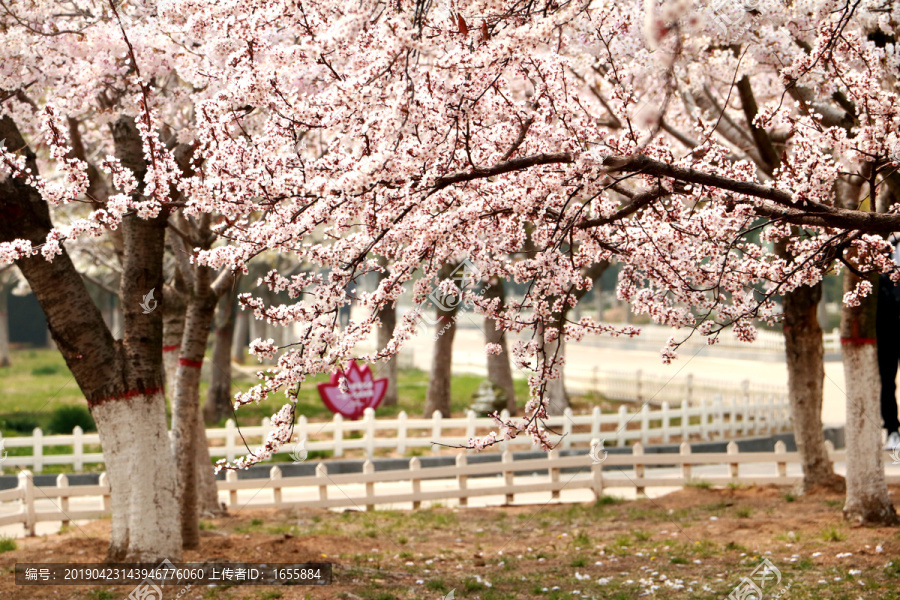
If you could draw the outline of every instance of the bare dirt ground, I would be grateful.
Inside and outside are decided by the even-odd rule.
[[[241,511],[230,516],[204,522],[200,550],[185,553],[184,562],[215,559],[269,563],[330,562],[334,567],[334,584],[329,586],[266,586],[164,587],[164,599],[224,598],[237,600],[364,599],[370,600],[439,599],[453,591],[454,598],[505,599],[611,598],[724,599],[767,557],[779,572],[780,582],[771,577],[764,585],[765,598],[900,599],[900,529],[851,527],[841,519],[841,495],[796,496],[772,486],[743,489],[689,488],[654,500],[622,501],[607,497],[593,504],[555,504],[482,508],[455,508],[337,513],[324,510]],[[19,548],[0,554],[0,599],[109,600],[127,598],[134,586],[16,586],[13,574],[15,562],[103,562],[110,528],[108,519],[72,527],[60,534],[17,541]]]

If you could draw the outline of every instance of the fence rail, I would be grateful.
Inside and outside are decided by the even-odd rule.
[[[666,443],[677,441],[722,439],[782,432],[790,428],[789,402],[785,396],[771,394],[766,396],[732,396],[726,400],[721,395],[672,407],[667,401],[652,409],[647,403],[634,412],[621,405],[617,412],[603,413],[597,406],[588,414],[575,414],[568,408],[563,415],[547,418],[547,426],[562,434],[561,447],[565,449],[588,445],[592,439],[605,439],[608,445],[623,446],[636,440],[646,445],[651,439]],[[410,418],[404,411],[394,418],[376,418],[373,409],[367,409],[361,421],[346,421],[339,414],[324,422],[309,422],[305,416],[298,417],[295,429],[296,440],[306,440],[305,451],[331,452],[333,457],[342,457],[348,451],[364,451],[366,458],[373,458],[377,450],[389,450],[401,455],[414,448],[427,448],[436,454],[440,449],[433,442],[449,445],[464,445],[470,438],[484,435],[497,428],[492,418],[477,416],[470,410],[465,417],[444,418],[436,410],[431,418]],[[38,427],[31,436],[1,438],[7,449],[31,448],[30,456],[11,453],[0,463],[0,467],[27,467],[40,474],[46,465],[72,465],[75,471],[83,470],[84,464],[104,463],[98,433],[85,433],[77,426],[70,435],[45,435]],[[245,441],[252,449],[262,442],[272,429],[267,418],[260,425],[238,428],[231,419],[224,428],[208,428],[206,432],[211,457],[232,460],[246,452]],[[532,446],[531,437],[522,436],[499,443],[498,451]],[[71,449],[68,453],[45,453],[47,447]],[[295,449],[291,446],[283,446],[278,453],[289,454]],[[500,418],[510,418],[504,410]]]
[[[465,454],[457,454],[455,465],[423,469],[418,458],[411,458],[406,469],[377,471],[369,459],[364,463],[362,473],[329,475],[327,465],[319,462],[313,476],[283,478],[279,466],[272,466],[268,480],[238,478],[235,472],[229,471],[225,481],[217,481],[219,493],[227,492],[229,509],[366,507],[370,511],[378,505],[410,504],[417,509],[425,501],[454,500],[466,507],[468,497],[499,496],[508,504],[514,503],[516,494],[550,492],[550,499],[560,499],[561,490],[590,490],[599,498],[607,489],[633,488],[639,495],[654,487],[679,487],[701,480],[712,485],[795,485],[801,477],[787,474],[787,465],[800,463],[799,453],[786,453],[784,443],[778,440],[772,452],[741,452],[732,440],[724,453],[692,453],[689,443],[682,443],[678,454],[644,454],[643,444],[635,443],[631,454],[609,454],[600,462],[592,461],[590,454],[561,457],[556,449],[543,458],[514,461],[510,450],[504,451],[499,462],[469,464]],[[21,471],[16,489],[0,491],[0,526],[23,524],[27,535],[34,535],[36,522],[66,522],[100,518],[110,513],[109,483],[104,472],[98,485],[69,486],[66,475],[58,475],[56,486],[35,486],[31,471]],[[729,467],[726,475],[697,475],[694,468],[709,465]],[[70,507],[70,498],[100,498],[95,506],[76,509]],[[741,474],[742,465],[770,465],[769,473]],[[831,462],[846,462],[846,450],[836,451],[826,442]],[[252,490],[260,500],[251,504],[238,502],[241,490]],[[39,510],[35,502],[46,499],[53,503],[53,510]],[[543,478],[516,478],[516,473],[535,473],[546,473]],[[886,475],[889,484],[900,483],[900,475]],[[591,455],[599,440],[593,439]],[[563,474],[564,468],[579,470]],[[291,498],[285,499],[285,491],[290,491]],[[891,462],[886,451],[885,464]]]
[[[696,377],[691,374],[680,376],[646,373],[642,369],[630,370],[601,369],[597,367],[586,368],[566,365],[565,370],[565,381],[567,390],[578,393],[597,393],[611,400],[653,404],[660,405],[664,402],[675,403],[693,403],[696,399],[718,395],[745,398],[774,395],[783,396],[787,395],[786,385],[752,382],[748,379],[738,381]],[[453,372],[487,375],[485,356],[462,352],[453,354]],[[514,375],[524,379],[527,374],[514,370]]]

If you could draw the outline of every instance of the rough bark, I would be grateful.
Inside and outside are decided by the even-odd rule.
[[[198,446],[206,445],[197,439],[206,432],[201,426],[199,389],[201,369],[215,306],[215,299],[210,290],[209,269],[202,267],[195,270],[196,283],[188,301],[173,398],[172,420],[173,444],[176,456],[181,507],[181,525],[183,548],[191,549],[199,547],[198,493],[197,460]]]
[[[162,306],[163,314],[163,359],[165,383],[170,402],[173,397],[177,372],[178,360],[184,329],[185,312],[186,306],[181,294],[174,291],[166,295],[165,301]]]
[[[449,310],[445,310],[438,306],[436,310],[437,322],[435,326],[434,350],[430,377],[426,395],[424,414],[427,419],[437,410],[445,417],[450,417],[451,395],[452,351],[456,328],[456,319],[458,311],[458,304],[454,304]],[[440,272],[441,280],[451,276],[457,265],[450,264],[442,268]]]
[[[388,345],[393,335],[396,324],[396,307],[393,303],[382,307],[377,314],[381,324],[377,332],[377,348],[382,349]],[[397,359],[396,355],[385,363],[379,364],[378,375],[388,379],[388,386],[382,404],[386,406],[395,406],[398,402],[397,377]],[[381,281],[387,274],[379,273]]]
[[[140,304],[143,295],[154,289],[162,296],[162,264],[166,213],[153,219],[126,216],[121,225],[124,255],[121,288],[124,326],[122,342],[115,341],[64,248],[51,263],[39,255],[15,261],[45,312],[52,336],[87,401],[96,422],[107,465],[113,511],[108,559],[155,562],[167,558],[174,561],[181,559],[180,527],[175,492],[174,459],[167,438],[162,376],[162,310],[143,314]],[[52,226],[48,208],[35,190],[14,177],[0,182],[0,242],[26,238],[35,245],[43,243]],[[117,158],[142,182],[145,172],[140,139],[133,121],[123,117],[112,126]],[[33,173],[38,173],[35,156],[8,115],[0,119],[0,138],[21,151]]]
[[[487,356],[487,371],[488,379],[499,386],[506,395],[506,407],[511,416],[516,414],[516,402],[513,378],[505,332],[497,329],[497,322],[493,319],[486,317],[484,322],[485,340],[487,344],[500,344],[501,352],[497,354]],[[505,304],[505,286],[503,280],[497,277],[492,277],[483,295],[486,300],[500,299],[498,307],[501,311]]]
[[[5,367],[10,366],[10,353],[9,338],[8,315],[8,300],[10,292],[12,286],[6,284],[0,279],[0,367]]]
[[[845,518],[856,523],[894,525],[898,523],[898,517],[890,499],[885,478],[881,447],[880,382],[877,364],[876,321],[878,279],[875,273],[869,277],[874,290],[855,307],[842,306],[841,339],[844,373],[847,384],[846,397],[846,445],[847,449],[846,478],[847,495],[843,513]],[[842,205],[847,206],[855,204],[860,196],[861,183],[842,183],[838,188]],[[844,292],[855,290],[861,278],[848,267],[843,276]],[[855,263],[855,253],[852,249],[847,252],[846,258],[851,265]]]
[[[174,408],[178,366],[185,321],[185,305],[183,297],[179,292],[169,294],[163,307],[164,332],[163,360],[168,396]],[[202,516],[219,516],[225,513],[218,499],[218,492],[208,447],[208,441],[205,435],[205,424],[198,410],[198,424],[196,428],[195,459],[198,495],[197,493],[198,512]]]
[[[204,409],[204,418],[207,423],[214,423],[231,414],[231,380],[232,376],[231,363],[231,353],[235,327],[235,293],[224,293],[218,300],[215,313],[215,332],[211,363],[210,384]]]
[[[835,474],[826,449],[823,424],[821,418],[824,375],[824,347],[822,333],[817,316],[817,308],[822,296],[822,283],[811,287],[804,286],[783,295],[784,311],[783,333],[785,341],[788,376],[788,389],[794,435],[803,471],[803,486],[806,491],[816,487],[843,491],[843,478]]]

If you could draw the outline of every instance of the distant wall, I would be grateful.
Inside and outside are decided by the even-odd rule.
[[[43,311],[34,295],[30,294],[26,296],[17,296],[10,294],[8,301],[9,334],[11,343],[26,344],[38,347],[46,347],[48,343],[48,331],[47,322]]]

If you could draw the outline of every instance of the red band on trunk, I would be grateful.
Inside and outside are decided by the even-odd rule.
[[[154,395],[160,393],[164,393],[164,387],[160,386],[141,390],[132,390],[116,396],[112,396],[91,401],[90,399],[88,402],[89,406],[96,406],[107,402],[114,401],[124,400],[143,395],[148,396]]]
[[[876,338],[852,337],[841,337],[841,345],[872,345],[876,344]]]
[[[202,367],[202,361],[196,361],[184,358],[179,358],[178,364],[189,367],[200,368]]]
[[[177,345],[173,345],[163,346],[162,351],[162,352],[166,352],[177,351],[180,347],[180,345],[175,344]]]

